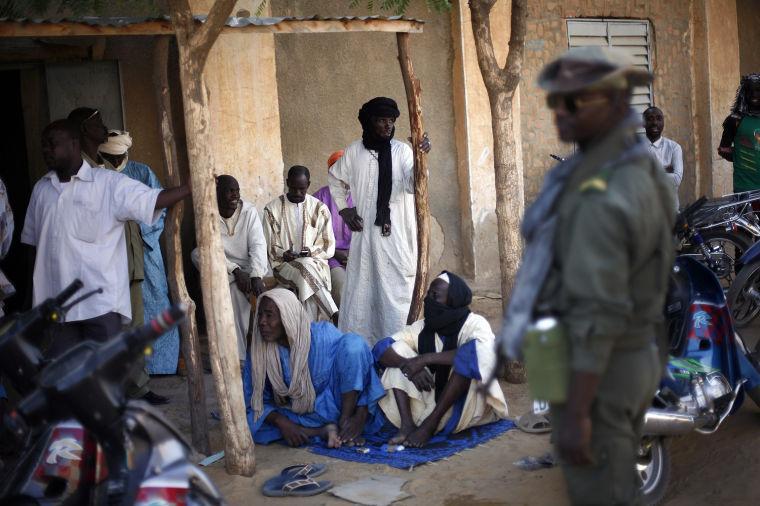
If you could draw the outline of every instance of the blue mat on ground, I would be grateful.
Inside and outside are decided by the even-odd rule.
[[[516,427],[512,421],[502,420],[493,423],[471,428],[455,434],[434,436],[424,448],[406,448],[402,451],[392,452],[387,451],[387,441],[398,431],[393,427],[385,426],[377,435],[365,436],[366,444],[362,447],[343,447],[335,449],[327,448],[323,442],[316,443],[309,447],[309,451],[316,454],[344,460],[370,464],[384,464],[401,469],[407,469],[427,463],[443,459],[467,449],[473,448]],[[368,448],[369,452],[361,453],[358,448]]]

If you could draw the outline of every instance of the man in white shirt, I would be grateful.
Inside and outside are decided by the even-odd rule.
[[[250,295],[258,297],[265,289],[263,278],[267,272],[267,246],[260,218],[256,208],[252,204],[241,199],[239,185],[236,179],[229,175],[221,175],[216,178],[217,201],[221,222],[220,229],[225,256],[238,343],[239,358],[243,363],[246,358],[247,338],[251,316]],[[197,247],[190,253],[194,266],[199,267],[199,253]]]
[[[190,195],[191,191],[188,185],[165,190],[153,189],[120,173],[92,166],[82,158],[79,125],[69,120],[58,120],[47,126],[42,135],[43,159],[51,170],[35,184],[27,211],[21,241],[36,248],[33,284],[33,301],[35,305],[56,294],[77,278],[82,280],[86,290],[102,288],[104,292],[95,295],[70,309],[64,323],[56,324],[51,328],[50,345],[46,352],[48,358],[57,357],[75,344],[88,339],[103,341],[120,330],[131,318],[124,225],[129,220],[151,223],[157,219],[161,210]]]
[[[264,230],[268,246],[268,258],[275,277],[281,285],[295,291],[312,320],[331,319],[337,324],[338,309],[331,295],[331,277],[328,260],[333,257],[335,249],[335,240],[329,208],[323,203],[307,193],[310,183],[310,174],[308,168],[299,165],[290,167],[286,181],[287,191],[266,205],[264,211]]]
[[[679,207],[678,190],[683,177],[683,159],[681,146],[673,140],[662,136],[662,132],[664,128],[664,114],[658,107],[651,107],[643,112],[644,125],[649,146],[649,150],[658,160],[667,173],[669,179],[673,185],[675,196],[675,208],[677,212]]]

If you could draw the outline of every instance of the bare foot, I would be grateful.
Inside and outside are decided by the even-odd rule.
[[[341,446],[341,442],[338,436],[338,429],[337,425],[333,424],[327,424],[322,428],[323,432],[321,437],[326,440],[328,448],[338,448]]]
[[[354,414],[346,419],[342,419],[338,421],[339,431],[339,437],[344,444],[353,443],[355,444],[357,439],[360,438],[362,432],[367,418],[368,412],[366,406],[358,406],[355,411]]]
[[[429,440],[433,435],[436,429],[423,422],[423,424],[421,425],[406,438],[405,444],[410,447],[419,448],[423,447]]]
[[[394,445],[403,444],[407,439],[407,437],[417,429],[417,425],[412,424],[408,426],[402,425],[397,434],[388,440],[388,444]]]

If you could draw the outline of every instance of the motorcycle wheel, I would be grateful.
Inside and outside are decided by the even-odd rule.
[[[660,504],[664,498],[669,483],[671,467],[671,458],[663,437],[654,437],[652,438],[644,438],[640,444],[636,464],[636,471],[641,481],[641,493],[643,505],[654,506]]]
[[[741,257],[752,245],[752,241],[742,234],[721,229],[712,229],[699,233],[707,246],[713,253],[724,253],[728,258],[730,264],[724,266],[724,272],[716,273],[724,290],[730,287],[735,281],[736,276],[740,271],[743,265],[738,262]],[[690,247],[690,252],[695,253],[699,252],[698,248]]]
[[[760,312],[760,301],[756,300],[749,292],[760,280],[760,262],[746,265],[739,273],[730,288],[727,295],[727,300],[736,328],[746,327]]]

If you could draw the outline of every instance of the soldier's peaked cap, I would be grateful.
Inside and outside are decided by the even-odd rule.
[[[599,46],[585,46],[572,48],[555,60],[544,67],[538,78],[538,85],[550,93],[558,93],[567,94],[589,89],[618,89],[644,85],[652,81],[652,75],[645,67],[637,66],[629,54],[618,49]]]

